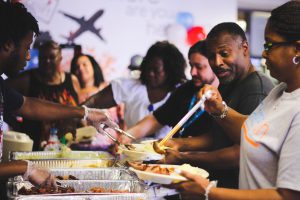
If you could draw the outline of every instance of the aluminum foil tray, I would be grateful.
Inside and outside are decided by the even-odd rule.
[[[11,198],[11,199],[16,200],[147,200],[149,199],[147,195],[143,193],[133,193],[131,194],[111,195],[78,195],[74,196],[70,195],[68,196],[55,196],[37,195],[39,196],[34,195]]]
[[[131,176],[131,174],[127,169],[123,168],[118,168],[112,167],[114,168],[67,168],[69,169],[64,168],[60,168],[50,169],[51,173],[56,176],[60,176],[66,178],[70,175],[71,175],[75,177],[80,180],[137,180],[139,179],[135,176]],[[16,176],[11,178],[10,177],[10,182],[19,182],[23,181],[23,180],[22,176]]]
[[[87,194],[91,188],[96,187],[102,188],[108,190],[129,190],[127,191],[129,192],[125,194],[136,193],[146,193],[146,191],[143,186],[138,181],[120,180],[70,180],[66,181],[59,181],[61,184],[61,186],[69,186],[74,188],[75,190],[75,194],[70,193],[62,194],[48,194],[47,196],[56,196],[58,195],[63,196],[68,195],[66,196],[82,194]],[[24,185],[27,188],[31,188],[32,185],[27,181],[22,181],[24,182],[13,182],[9,187],[8,186],[10,195],[9,196],[16,197],[25,196],[29,196],[27,195],[19,195],[18,192]],[[42,194],[40,195],[29,195],[32,196],[44,196],[46,195]],[[108,194],[106,193],[97,193],[103,195]],[[110,195],[115,193],[108,193],[109,196]],[[96,193],[88,193],[95,195]]]
[[[107,189],[120,190],[128,190],[130,194],[131,193],[141,193],[145,192],[145,190],[143,186],[137,181],[123,180],[70,180],[66,181],[59,181],[63,186],[67,186],[74,187],[76,193],[77,192],[88,191],[90,188],[95,187],[99,187],[109,190]]]
[[[118,168],[98,168],[92,169],[94,168],[85,169],[76,168],[72,169],[52,169],[50,170],[53,175],[58,176],[66,177],[69,175],[75,176],[77,179],[82,180],[131,180],[135,178],[131,176],[130,176],[126,169]]]
[[[54,159],[56,160],[31,160],[34,164],[41,167],[53,169],[54,168],[100,168],[111,167],[113,164],[113,160],[102,160],[98,159],[90,160],[75,160],[77,159],[71,160],[72,159],[64,160],[58,160]]]
[[[10,160],[28,160],[47,159],[108,159],[110,160],[115,158],[112,155],[107,152],[103,151],[36,151],[32,152],[12,152],[10,155]]]

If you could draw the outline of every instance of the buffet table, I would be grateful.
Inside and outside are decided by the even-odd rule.
[[[172,195],[177,192],[164,188],[159,185],[153,185],[149,186],[143,181],[139,180],[137,176],[131,171],[130,171],[119,162],[118,158],[106,152],[96,151],[70,151],[66,152],[62,151],[41,151],[39,152],[12,152],[10,156],[10,160],[30,160],[36,165],[43,167],[49,168],[52,174],[56,176],[58,185],[58,191],[48,188],[36,188],[27,181],[23,180],[22,176],[17,176],[9,179],[7,186],[8,190],[7,195],[9,199],[20,200],[57,200],[55,199],[82,200],[102,199],[111,200],[136,200],[159,199],[167,195]]]

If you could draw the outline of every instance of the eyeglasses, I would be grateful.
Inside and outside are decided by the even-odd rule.
[[[271,48],[275,46],[277,46],[290,45],[294,43],[292,42],[267,42],[262,46],[264,46],[264,50],[267,52],[268,50],[269,52]]]

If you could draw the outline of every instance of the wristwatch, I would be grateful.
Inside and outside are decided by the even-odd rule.
[[[223,104],[224,108],[223,112],[219,115],[215,115],[211,113],[209,114],[212,116],[217,119],[223,119],[227,116],[229,108],[228,108],[227,104],[223,101],[222,102],[222,106]]]

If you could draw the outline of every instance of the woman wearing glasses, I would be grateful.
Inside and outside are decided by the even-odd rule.
[[[300,137],[299,133],[300,127],[300,22],[300,1],[290,1],[273,10],[266,26],[265,33],[266,44],[264,45],[265,49],[262,55],[266,59],[266,63],[272,76],[282,83],[275,87],[260,105],[256,109],[252,114],[248,116],[242,115],[222,104],[222,98],[217,89],[207,85],[200,91],[199,96],[201,96],[208,90],[213,90],[214,94],[206,103],[205,110],[213,115],[224,116],[222,119],[217,119],[219,124],[226,130],[228,135],[241,145],[240,160],[239,190],[235,190],[215,187],[215,182],[192,175],[186,171],[181,173],[190,180],[173,186],[183,193],[192,196],[206,196],[206,199],[215,200],[235,199],[276,200],[286,199],[293,200],[300,199],[300,147]]]

